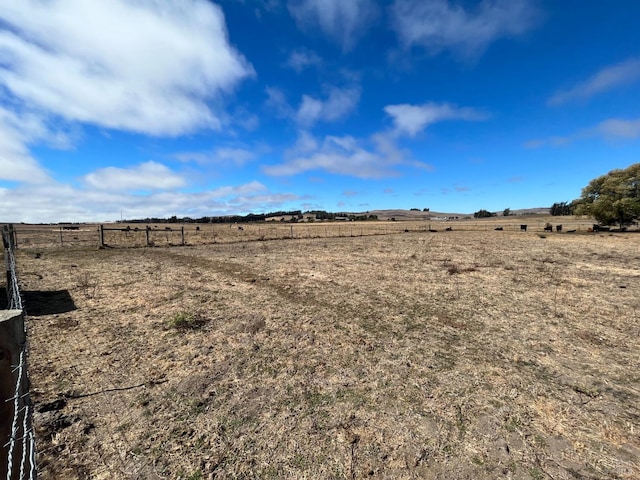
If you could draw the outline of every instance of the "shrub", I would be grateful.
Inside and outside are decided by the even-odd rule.
[[[185,311],[181,311],[176,313],[170,318],[168,323],[169,327],[178,330],[194,330],[202,328],[208,321],[199,315],[189,312]]]

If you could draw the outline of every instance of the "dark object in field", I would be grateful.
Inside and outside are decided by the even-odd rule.
[[[558,225],[556,225],[556,232],[561,232],[562,230],[562,225],[560,224]]]
[[[448,227],[444,230],[447,231],[452,231],[453,230],[452,227]]]
[[[503,227],[497,227],[493,230],[498,231],[503,231]]]
[[[551,232],[553,231],[553,227],[552,225],[548,225],[544,227],[544,231],[547,232]]]
[[[527,230],[527,225],[525,224],[521,224],[520,226],[520,230],[526,232]]]

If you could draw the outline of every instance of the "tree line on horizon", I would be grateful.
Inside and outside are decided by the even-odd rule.
[[[549,209],[549,213],[554,216],[585,215],[591,216],[602,225],[617,225],[622,229],[640,220],[640,163],[636,163],[624,169],[614,169],[606,174],[591,180],[587,186],[583,188],[580,197],[570,202],[556,202]],[[474,213],[474,218],[486,218],[498,216],[496,212],[481,209]],[[506,208],[503,212],[503,216],[508,216],[512,214],[510,209]]]
[[[640,162],[623,169],[615,169],[590,181],[588,185],[582,189],[581,196],[572,201],[555,202],[549,209],[549,213],[554,216],[581,215],[591,216],[602,225],[618,225],[621,229],[640,220]],[[296,223],[305,219],[311,220],[334,220],[365,221],[378,220],[377,215],[367,213],[358,215],[345,212],[328,212],[323,210],[293,211],[278,211],[261,214],[218,216],[205,216],[198,218],[172,216],[168,219],[154,217],[141,219],[121,220],[120,223],[239,223],[262,222],[279,217],[281,222]],[[482,209],[474,213],[474,218],[483,218],[496,217],[497,213]],[[503,217],[512,215],[511,208],[506,208],[502,213]],[[429,208],[423,208],[422,212],[429,212]],[[417,207],[410,211],[420,211]]]
[[[205,216],[197,218],[172,216],[168,218],[150,217],[139,219],[126,219],[117,221],[117,223],[197,223],[201,224],[208,223],[247,223],[264,222],[268,219],[275,219],[280,218],[276,221],[291,223],[296,223],[303,220],[305,216],[319,220],[331,220],[342,219],[350,221],[365,221],[378,220],[377,215],[367,213],[359,215],[343,212],[329,212],[321,210],[306,211],[298,210],[290,211],[278,211],[261,214],[234,215],[222,216]]]

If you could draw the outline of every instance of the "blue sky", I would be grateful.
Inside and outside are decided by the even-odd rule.
[[[292,209],[342,211],[428,207],[433,211],[469,213],[482,209],[495,210],[540,207],[575,198],[592,178],[640,160],[640,1],[527,0],[156,0],[0,0],[0,222],[98,221],[172,215],[196,217]]]

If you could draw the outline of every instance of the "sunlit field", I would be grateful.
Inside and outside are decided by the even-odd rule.
[[[198,245],[190,233],[186,246],[151,248],[19,248],[19,275],[26,303],[31,350],[30,367],[38,435],[40,477],[44,479],[253,478],[625,479],[640,478],[640,384],[639,380],[640,234],[586,233],[589,223],[575,220],[576,233],[543,232],[544,221],[490,222],[431,222],[431,233],[424,223],[373,222],[369,224],[337,224],[294,225],[294,238],[283,238],[292,225],[279,225],[273,241],[267,225],[217,226],[199,230],[198,235],[216,241]],[[399,233],[376,234],[375,229],[399,228]],[[239,241],[260,234],[266,241]],[[520,232],[520,223],[529,223],[529,232]],[[348,236],[329,235],[335,229]]]

